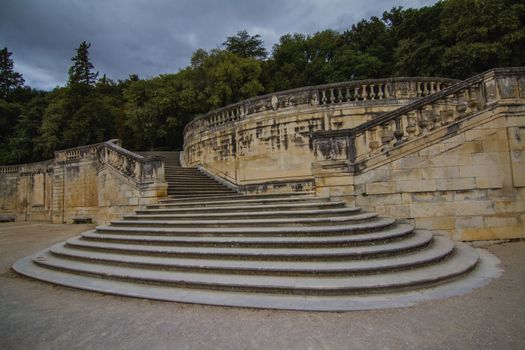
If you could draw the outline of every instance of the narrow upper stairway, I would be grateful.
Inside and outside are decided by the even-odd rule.
[[[140,152],[144,155],[159,156],[164,159],[165,171],[165,178],[168,184],[168,195],[174,198],[178,198],[200,196],[215,196],[232,195],[237,194],[237,192],[216,181],[196,168],[190,168],[182,167],[180,161],[180,152]]]
[[[175,195],[154,205],[149,205],[133,214],[68,240],[17,262],[13,267],[19,273],[38,279],[66,286],[128,296],[193,303],[234,306],[307,310],[351,310],[403,305],[402,301],[417,299],[428,288],[466,276],[478,265],[479,254],[466,244],[455,243],[444,237],[434,237],[427,231],[415,230],[413,226],[365,212],[342,201],[316,197],[310,193],[262,195],[244,195],[193,191],[180,192],[175,180]],[[185,169],[180,170],[174,165],[189,189],[198,189],[203,179]],[[407,296],[407,290],[416,292]]]

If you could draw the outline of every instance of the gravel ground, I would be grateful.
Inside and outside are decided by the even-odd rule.
[[[500,258],[505,271],[501,277],[485,286],[465,295],[426,302],[407,308],[337,313],[299,312],[229,308],[152,301],[112,296],[60,287],[22,277],[10,270],[10,266],[18,259],[89,229],[90,225],[55,225],[44,223],[16,223],[0,223],[0,349],[254,349],[503,349],[525,349],[525,241],[488,245],[484,247]]]

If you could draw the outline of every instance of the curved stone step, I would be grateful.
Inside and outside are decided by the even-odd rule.
[[[212,197],[192,198],[185,199],[173,198],[164,199],[159,201],[159,205],[185,205],[185,203],[194,202],[199,205],[210,204],[216,204],[222,201],[230,203],[241,202],[247,203],[260,201],[263,202],[275,201],[277,202],[310,200],[315,199],[323,201],[329,201],[329,198],[321,198],[315,197],[313,193],[307,192],[302,193],[291,193],[273,194],[259,195],[261,194],[253,195],[241,195],[241,194],[225,196],[221,198]]]
[[[377,273],[379,271],[413,268],[432,263],[436,263],[448,257],[454,249],[454,242],[437,236],[430,248],[399,256],[382,258],[374,258],[363,260],[337,261],[263,261],[241,260],[192,259],[165,257],[158,257],[104,253],[67,248],[62,244],[58,244],[50,248],[51,253],[62,258],[67,258],[97,263],[106,263],[118,265],[127,265],[131,267],[167,270],[245,274],[284,275],[314,275],[343,274],[348,275]]]
[[[353,215],[320,217],[297,217],[254,219],[232,219],[192,220],[115,220],[110,223],[114,226],[169,227],[182,227],[187,226],[210,227],[223,226],[234,227],[238,226],[247,227],[255,226],[278,227],[294,225],[314,225],[351,224],[357,222],[371,220],[377,217],[377,213],[362,213]]]
[[[201,273],[144,269],[136,269],[128,267],[111,265],[104,265],[58,258],[47,252],[40,253],[33,259],[34,263],[47,268],[109,279],[182,287],[190,290],[194,288],[263,293],[299,293],[307,295],[343,295],[359,293],[382,291],[390,289],[406,288],[439,283],[470,271],[477,264],[479,257],[476,251],[460,245],[455,248],[458,253],[438,264],[426,265],[422,267],[400,271],[396,273],[385,272],[371,275],[339,276],[319,278],[306,276],[269,276]],[[77,287],[82,288],[82,282]]]
[[[355,223],[351,225],[309,226],[267,227],[169,227],[155,227],[97,226],[96,231],[102,233],[148,234],[163,235],[176,235],[199,234],[204,235],[208,234],[221,235],[247,235],[245,236],[256,235],[282,236],[291,235],[331,235],[343,233],[347,234],[364,232],[376,231],[394,224],[395,220],[390,218],[380,218],[369,222]]]
[[[209,218],[222,218],[231,219],[232,217],[239,218],[250,218],[267,217],[278,218],[309,217],[321,217],[350,214],[354,214],[359,212],[361,208],[353,207],[347,207],[343,208],[314,210],[299,210],[277,211],[263,211],[237,212],[233,210],[231,211],[215,213],[205,213],[169,214],[136,214],[124,216],[124,220],[133,220],[137,221],[144,220],[171,220],[185,218],[194,218],[198,219]]]
[[[257,210],[258,211],[273,211],[277,210],[281,211],[286,211],[304,208],[309,209],[313,209],[336,208],[345,207],[346,203],[343,201],[321,202],[315,201],[317,202],[307,202],[287,204],[276,204],[268,203],[265,205],[238,206],[240,205],[225,206],[184,208],[162,208],[154,209],[148,208],[136,211],[137,214],[156,214],[199,213],[203,213],[210,212],[214,213],[219,212],[228,212],[233,211],[238,213],[241,212]]]
[[[169,245],[186,246],[217,246],[240,247],[281,247],[330,246],[337,245],[341,246],[371,244],[377,244],[382,242],[404,238],[413,232],[413,226],[406,224],[398,224],[386,229],[371,233],[357,233],[346,235],[316,236],[270,236],[266,235],[260,236],[212,236],[206,235],[202,236],[194,235],[167,236],[132,234],[105,234],[93,231],[86,232],[81,235],[83,239],[131,244]]]
[[[427,231],[419,231],[406,239],[382,244],[362,246],[316,248],[248,248],[226,247],[212,247],[162,246],[98,242],[83,240],[79,237],[71,238],[66,241],[67,246],[83,249],[112,252],[118,252],[126,254],[157,255],[187,257],[198,257],[222,259],[241,259],[270,260],[304,259],[308,260],[323,259],[360,259],[375,256],[391,255],[407,252],[430,245],[433,236]]]

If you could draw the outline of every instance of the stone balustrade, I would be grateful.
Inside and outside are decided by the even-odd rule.
[[[417,101],[364,123],[356,128],[343,130],[319,131],[313,133],[314,146],[317,152],[326,160],[347,159],[352,163],[361,163],[376,155],[390,150],[411,141],[425,136],[437,129],[470,117],[497,101],[519,97],[517,93],[519,87],[519,94],[525,94],[525,68],[499,68],[485,72],[426,96]]]
[[[132,212],[141,205],[152,203],[167,195],[167,185],[164,178],[164,165],[162,159],[157,157],[145,157],[122,148],[119,140],[111,140],[106,142],[72,148],[54,152],[54,159],[36,163],[4,166],[0,166],[0,212],[14,215],[19,220],[49,220],[53,222],[72,222],[79,218],[89,218],[99,223],[105,223],[112,219]]]
[[[302,105],[321,106],[367,102],[377,102],[383,100],[410,99],[424,97],[430,95],[458,82],[452,79],[419,77],[411,78],[396,78],[352,81],[307,87],[278,92],[245,100],[210,112],[198,117],[188,124],[183,133],[186,141],[212,128],[241,120],[249,116],[266,111],[271,111],[291,107],[296,108]]]
[[[132,178],[138,182],[142,183],[159,182],[164,182],[164,164],[161,158],[155,157],[144,157],[123,148],[118,144],[112,140],[104,143],[98,147],[98,151],[100,162],[108,165],[125,175]]]

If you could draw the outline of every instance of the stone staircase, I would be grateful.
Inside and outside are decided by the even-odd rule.
[[[202,196],[215,196],[234,195],[238,193],[211,178],[196,168],[192,168],[182,167],[180,161],[180,152],[141,152],[142,155],[160,156],[164,159],[165,171],[165,178],[168,184],[168,195],[173,198],[197,197]]]
[[[13,267],[20,274],[61,285],[113,294],[162,300],[218,305],[305,310],[346,310],[396,306],[410,294],[411,301],[430,287],[466,277],[478,264],[479,256],[476,250],[463,243],[455,243],[444,237],[434,237],[427,231],[416,230],[412,226],[349,206],[343,201],[316,197],[310,193],[262,195],[242,195],[208,189],[208,181],[191,169],[180,168],[178,164],[166,165],[173,191],[171,197],[155,205],[149,205],[133,214],[68,240],[17,262]]]

